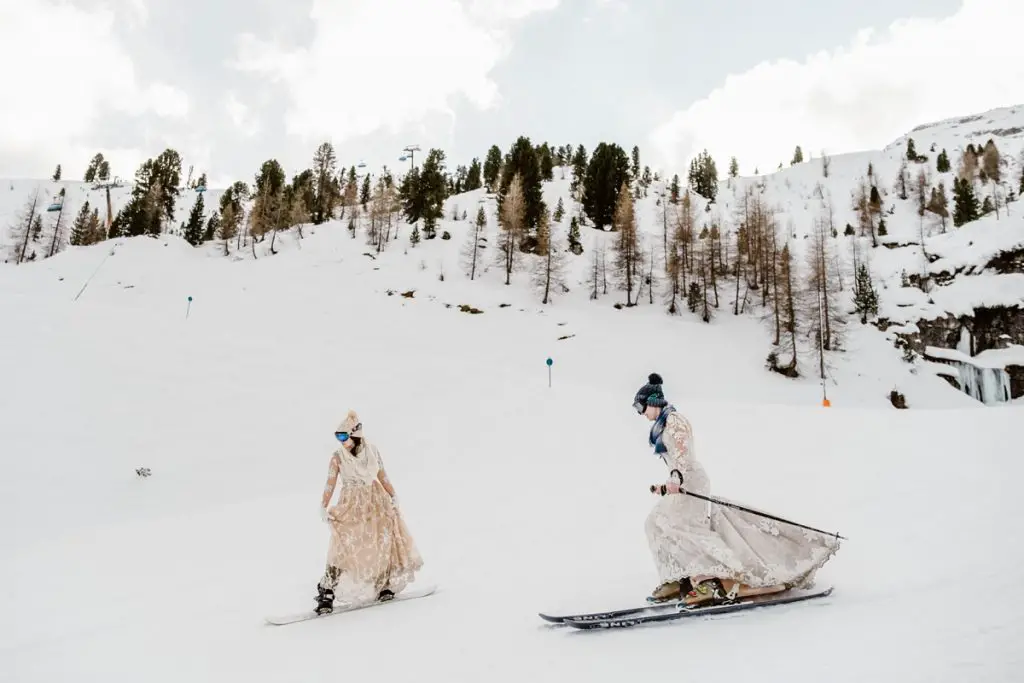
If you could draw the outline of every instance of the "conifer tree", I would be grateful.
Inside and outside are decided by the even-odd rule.
[[[73,223],[70,238],[70,244],[73,246],[85,246],[92,244],[91,217],[91,210],[88,200],[81,207]]]
[[[854,302],[856,311],[860,316],[861,324],[867,324],[869,316],[874,317],[878,312],[878,296],[877,292],[874,288],[870,274],[867,268],[864,264],[860,264],[857,269],[854,294]]]
[[[62,172],[61,166],[62,165],[58,164],[51,179],[55,182],[61,180]]]
[[[954,198],[954,207],[953,218],[954,226],[957,227],[978,219],[980,215],[979,203],[973,189],[972,183],[968,179],[961,176],[955,179],[953,192]]]
[[[367,208],[367,204],[369,203],[371,194],[371,177],[369,173],[364,176],[364,177],[359,197],[359,201],[365,211]]]
[[[560,224],[564,217],[564,206],[562,197],[559,197],[555,210],[553,214],[553,221]]]
[[[478,189],[482,186],[482,171],[480,162],[478,158],[474,157],[467,171],[463,185],[463,191],[472,191]]]
[[[583,250],[583,245],[582,245],[578,218],[574,215],[571,219],[568,235],[568,247],[569,251],[576,255],[582,254]]]
[[[334,212],[341,194],[340,185],[336,177],[337,167],[337,159],[335,150],[331,142],[323,142],[314,153],[312,170],[313,174],[314,204],[312,215],[312,222],[318,225],[334,218]]]
[[[936,160],[936,170],[940,173],[948,173],[951,169],[950,162],[946,150],[943,148]]]
[[[794,154],[790,165],[796,165],[803,162],[804,158],[801,146],[797,145],[795,148]]]
[[[601,142],[595,149],[588,164],[582,188],[583,192],[582,203],[584,211],[597,229],[602,230],[609,225],[615,226],[614,217],[619,200],[619,193],[624,186],[629,193],[629,159],[623,149],[616,144]]]
[[[707,151],[705,149],[692,160],[689,168],[688,179],[691,188],[698,194],[713,202],[717,196],[718,186],[718,172],[714,161]]]
[[[523,204],[523,225],[524,235],[535,229],[544,210],[541,169],[536,150],[527,136],[520,136],[512,146],[503,164],[498,199],[498,209],[500,213],[513,177],[518,175],[520,179],[520,188]]]
[[[183,238],[193,246],[199,246],[202,242],[204,233],[205,223],[204,211],[205,212],[203,193],[199,193],[190,213],[188,220],[185,226]]]
[[[494,193],[498,187],[498,181],[500,178],[501,168],[503,159],[501,149],[496,145],[492,145],[487,154],[485,160],[483,167],[483,180],[488,193]]]

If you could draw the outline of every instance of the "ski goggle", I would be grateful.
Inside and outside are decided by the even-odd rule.
[[[351,436],[350,432],[335,432],[336,439],[340,442],[346,442]],[[359,431],[362,425],[359,422],[352,431]]]
[[[637,413],[642,415],[646,409],[646,403],[638,400],[633,403],[633,406]]]

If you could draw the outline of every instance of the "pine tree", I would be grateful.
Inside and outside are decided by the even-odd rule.
[[[936,170],[940,173],[948,173],[951,169],[950,162],[946,150],[943,148],[936,160]]]
[[[478,158],[474,157],[467,171],[463,186],[463,191],[472,191],[478,189],[482,186],[482,171],[480,162]]]
[[[733,178],[737,178],[739,174],[739,169],[737,157],[733,156],[730,160],[729,171],[729,176]]]
[[[188,220],[185,226],[183,238],[193,246],[199,246],[202,242],[205,227],[204,216],[205,211],[203,194],[199,193],[190,213]]]
[[[607,225],[615,225],[614,216],[619,200],[619,193],[624,186],[629,193],[629,159],[623,149],[616,144],[601,142],[595,149],[588,164],[583,184],[583,209],[598,230],[604,230]]]
[[[423,232],[426,239],[436,239],[437,222],[443,218],[444,201],[447,197],[447,190],[445,176],[445,154],[441,149],[431,148],[420,170],[417,188],[420,198],[424,228]]]
[[[486,187],[488,193],[494,193],[498,187],[498,181],[500,177],[502,162],[503,161],[501,149],[496,145],[492,145],[485,159],[483,170],[483,181]]]
[[[520,136],[512,146],[503,164],[498,199],[498,210],[500,214],[507,193],[514,176],[519,175],[523,206],[523,225],[524,235],[536,229],[540,216],[545,209],[543,200],[542,179],[540,165],[536,150],[527,136]]]
[[[580,144],[573,154],[571,162],[572,167],[573,177],[570,183],[570,190],[576,200],[580,201],[589,164],[587,152],[584,146]]]
[[[71,246],[85,246],[92,243],[92,237],[90,221],[91,217],[91,210],[88,200],[81,207],[73,223],[70,239]]]
[[[553,216],[553,221],[560,224],[563,219],[565,211],[562,197],[559,197]]]
[[[365,211],[370,200],[371,192],[371,177],[369,173],[364,177],[359,197],[359,201]]]
[[[795,148],[794,154],[790,165],[795,165],[803,162],[804,158],[801,146],[797,145]]]
[[[56,182],[61,180],[62,172],[61,166],[62,165],[58,164],[52,177],[52,181]]]
[[[571,218],[568,236],[569,245],[568,246],[569,251],[576,255],[582,254],[583,250],[580,233],[578,217],[574,216]]]
[[[713,202],[717,196],[718,186],[718,174],[714,160],[705,149],[692,160],[689,168],[688,179],[691,188],[698,194]]]
[[[540,174],[541,180],[546,181],[553,180],[553,171],[554,161],[550,149],[545,142],[537,151],[537,156],[540,167]]]
[[[670,185],[669,198],[669,202],[673,204],[678,204],[680,199],[681,192],[680,181],[678,174],[674,174]]]
[[[312,213],[312,222],[318,225],[334,218],[334,212],[341,194],[340,185],[336,177],[337,167],[337,157],[333,145],[329,142],[323,142],[314,153],[312,169],[313,173],[314,206]]]
[[[878,295],[874,287],[869,271],[865,265],[861,263],[857,270],[854,300],[856,312],[861,316],[861,324],[867,324],[869,316],[875,316],[878,312]]]
[[[972,183],[962,176],[955,179],[953,192],[954,198],[954,207],[953,218],[954,226],[957,227],[978,219],[980,215],[979,203],[973,189]]]
[[[634,146],[631,154],[632,164],[630,170],[631,177],[635,180],[640,178],[640,159],[638,146]]]

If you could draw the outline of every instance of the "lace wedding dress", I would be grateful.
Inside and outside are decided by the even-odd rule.
[[[738,581],[754,589],[784,584],[790,587],[806,587],[812,585],[815,574],[838,550],[839,540],[832,536],[811,531],[685,495],[669,494],[660,498],[646,519],[645,528],[650,550],[660,579],[664,585],[690,577],[707,576]],[[691,424],[686,417],[673,410],[667,417],[661,437],[666,450],[661,456],[670,470],[677,469],[682,473],[684,490],[710,496],[710,480],[697,458]]]
[[[340,477],[341,488],[337,503],[327,511],[330,533],[325,574],[320,583],[323,588],[333,589],[339,599],[363,600],[375,598],[381,590],[389,589],[396,595],[415,579],[415,573],[423,566],[423,561],[398,508],[393,505],[391,498],[378,479],[378,473],[384,471],[379,449],[365,440],[359,454],[353,454],[344,448],[338,448],[331,457],[325,491],[328,501],[332,495]]]

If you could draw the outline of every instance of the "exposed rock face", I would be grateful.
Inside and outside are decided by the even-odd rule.
[[[960,349],[972,356],[989,349],[1004,348],[1009,343],[1024,345],[1024,307],[993,307],[975,309],[975,315],[958,317],[950,316],[929,320],[918,320],[917,325],[920,330],[919,334],[903,335],[915,349],[922,352],[924,346],[933,346],[952,349],[958,348],[963,338],[970,348]]]
[[[1024,273],[1024,248],[1002,252],[991,260],[987,265],[1000,274],[1019,273]]]
[[[974,356],[986,350],[1006,348],[1010,344],[1024,345],[1024,307],[999,307],[975,309],[973,316],[947,316],[934,319],[917,321],[918,333],[898,333],[900,337],[916,352],[923,354],[928,346],[949,349],[958,349],[967,355]],[[1024,366],[1010,365],[1004,369],[1009,376],[1010,398],[1024,397]],[[953,385],[952,378],[943,377]]]

